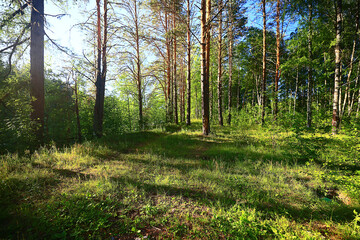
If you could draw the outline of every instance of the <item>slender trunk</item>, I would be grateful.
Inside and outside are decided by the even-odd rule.
[[[185,107],[186,103],[185,105],[186,87],[186,74],[184,64],[185,64],[183,59],[182,63],[183,61],[182,68],[182,122],[185,122],[186,117],[185,116]]]
[[[214,89],[212,85],[213,85],[212,80],[212,73],[210,69],[209,75],[210,73],[209,78],[209,117],[210,121],[213,120],[214,106],[214,97],[215,95],[213,89]]]
[[[190,0],[187,0],[187,117],[186,124],[189,125],[191,124],[191,44],[190,25],[190,14],[191,16],[190,7]]]
[[[356,39],[353,40],[353,45],[350,62],[349,72],[347,78],[346,97],[348,100],[348,117],[349,115],[350,117],[353,100],[353,99],[351,96],[351,90],[350,92],[351,86],[351,76],[353,68],[354,57],[356,46]],[[356,33],[358,33],[359,29],[359,4],[360,6],[359,0],[357,5],[358,5],[356,17]],[[345,105],[346,99],[345,100],[343,108],[343,114],[345,110]]]
[[[78,81],[77,77],[74,79],[75,81],[74,91],[75,95],[75,109],[76,117],[77,129],[78,141],[81,142],[82,140],[81,127],[79,111],[79,105],[78,88]]]
[[[233,42],[233,27],[232,20],[233,22],[232,15],[232,3],[230,0],[229,7],[229,77],[228,96],[228,117],[227,121],[228,125],[231,125],[232,109],[231,105],[232,99],[232,67],[233,69],[232,62],[232,58],[233,52],[232,54]]]
[[[195,118],[198,119],[199,119],[199,108],[198,104],[199,106],[198,95],[198,89],[196,85],[195,86]]]
[[[34,131],[36,138],[36,146],[44,142],[44,117],[45,105],[44,82],[44,0],[32,0],[31,19],[31,32],[30,55],[30,91],[32,112],[31,113],[31,120],[37,125],[34,127]]]
[[[260,110],[261,108],[262,101],[262,97],[261,93],[259,89],[260,85],[259,87],[260,83],[261,85],[263,84],[259,82],[260,75],[258,76],[257,74],[256,76],[254,75],[256,86],[256,95],[259,108]]]
[[[135,31],[136,51],[136,79],[138,95],[139,118],[139,129],[142,130],[144,129],[143,114],[143,102],[142,93],[141,74],[141,70],[140,49],[140,43],[139,30],[138,13],[137,4],[137,0],[134,0],[134,11]]]
[[[127,96],[128,108],[128,115],[129,123],[130,133],[132,131],[132,127],[131,116],[130,101],[129,95]]]
[[[105,88],[105,84],[103,76],[102,66],[102,48],[101,25],[101,19],[100,4],[100,0],[96,0],[97,10],[97,75],[95,84],[96,90],[96,96],[94,110],[94,124],[93,122],[94,133],[97,137],[101,137],[103,133],[103,120],[104,102]]]
[[[263,19],[263,57],[262,62],[263,60],[262,71],[262,75],[263,79],[262,84],[262,106],[261,121],[263,126],[265,122],[265,114],[266,96],[266,0],[262,0]]]
[[[165,25],[166,39],[166,43],[167,61],[167,98],[168,96],[167,103],[168,112],[167,115],[167,122],[172,122],[172,113],[171,94],[171,66],[170,39],[168,35],[169,30],[168,27],[168,14],[169,13],[165,12]]]
[[[279,82],[280,58],[280,42],[281,38],[280,31],[280,0],[277,0],[276,13],[276,25],[277,23],[276,30],[276,63],[275,82],[275,99],[274,114],[274,118],[275,122],[277,120],[278,106],[278,92]]]
[[[308,20],[309,29],[308,32],[308,58],[309,62],[308,69],[308,83],[307,102],[307,128],[310,128],[312,123],[312,107],[311,109],[312,101],[312,81],[313,83],[312,74],[312,5],[311,0],[308,6],[309,15]]]
[[[332,130],[332,132],[334,135],[338,133],[339,127],[339,95],[340,75],[341,75],[340,68],[341,60],[340,45],[341,39],[342,9],[342,0],[336,0],[336,35],[335,56],[335,82],[334,86],[333,105]]]
[[[223,126],[222,104],[222,0],[219,0],[219,5],[218,7],[220,12],[219,15],[219,23],[218,50],[218,117],[219,125],[222,126]]]
[[[177,79],[177,40],[175,32],[174,33],[173,38],[173,70],[174,88],[174,105],[175,123],[177,124],[179,123],[178,116],[178,98]],[[174,12],[173,15],[173,32],[176,28],[176,16]],[[175,9],[174,10],[175,12]]]
[[[201,81],[202,103],[202,112],[203,130],[203,134],[207,136],[210,132],[209,113],[209,63],[209,56],[210,50],[209,46],[210,40],[210,23],[206,20],[210,19],[211,1],[209,0],[202,0],[201,3]]]

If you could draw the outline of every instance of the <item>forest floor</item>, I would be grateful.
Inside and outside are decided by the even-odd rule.
[[[159,130],[125,134],[116,138],[105,137],[102,141],[89,141],[60,149],[54,146],[42,149],[32,154],[27,153],[23,156],[7,154],[0,157],[0,239],[292,239],[360,239],[360,137],[340,135],[335,137],[322,133],[295,133],[278,129],[213,127],[211,136],[202,137],[200,121],[189,127],[183,127],[181,131],[169,132]]]

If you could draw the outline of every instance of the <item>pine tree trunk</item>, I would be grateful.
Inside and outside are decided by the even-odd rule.
[[[341,19],[342,11],[342,0],[337,0],[336,3],[336,24],[335,28],[336,32],[335,58],[335,74],[333,102],[333,107],[332,128],[332,132],[334,135],[338,133],[339,127],[339,91],[340,79],[341,71],[340,73],[341,56],[340,49],[341,35],[341,31],[342,17]]]
[[[97,75],[95,84],[96,90],[96,94],[94,110],[94,121],[93,125],[94,133],[97,137],[101,137],[103,133],[103,120],[104,102],[105,88],[105,84],[101,68],[102,62],[102,48],[101,25],[101,19],[100,4],[100,0],[96,0],[97,10]]]
[[[228,117],[227,121],[228,125],[231,125],[232,111],[232,103],[231,105],[232,99],[232,70],[233,66],[232,62],[233,52],[232,54],[233,42],[233,27],[232,20],[233,22],[232,15],[232,3],[230,0],[229,7],[229,75],[228,94]]]
[[[219,0],[219,5],[218,7],[220,12],[219,13],[219,23],[218,50],[218,117],[219,125],[222,126],[223,126],[223,122],[222,105],[222,0]]]
[[[175,123],[177,124],[179,123],[178,116],[178,101],[177,76],[177,38],[175,32],[174,32],[173,39],[173,70],[174,88],[174,105]],[[173,32],[176,28],[176,15],[177,14],[173,13]],[[175,3],[174,6],[175,8]],[[175,12],[175,9],[174,10]]]
[[[190,7],[190,0],[187,0],[187,117],[186,124],[189,125],[191,124],[191,44],[190,25],[190,14],[191,16]]]
[[[265,122],[265,114],[266,96],[266,0],[262,0],[263,19],[263,57],[262,62],[263,60],[262,73],[263,80],[262,83],[262,100],[261,102],[262,106],[261,121],[263,126]]]
[[[209,112],[209,70],[208,72],[209,67],[208,62],[209,64],[210,46],[209,48],[210,38],[210,26],[206,19],[210,19],[211,1],[209,0],[202,0],[201,3],[201,81],[202,103],[202,110],[203,132],[204,135],[208,135],[210,133]]]
[[[78,141],[81,142],[82,140],[81,127],[80,118],[79,109],[79,105],[78,88],[78,79],[76,78],[74,79],[75,81],[74,91],[75,95],[75,109],[76,117],[77,129]]]
[[[166,38],[166,42],[167,62],[167,98],[168,96],[167,103],[167,110],[168,108],[167,117],[167,122],[172,122],[172,110],[171,91],[171,56],[170,43],[170,39],[168,35],[169,30],[168,25],[169,23],[168,18],[168,14],[169,13],[165,12],[165,26]]]
[[[31,113],[31,120],[36,124],[34,128],[34,133],[36,137],[36,145],[38,146],[44,142],[44,118],[45,104],[44,81],[44,0],[32,0],[31,19],[31,32],[30,55],[30,91],[32,112]]]

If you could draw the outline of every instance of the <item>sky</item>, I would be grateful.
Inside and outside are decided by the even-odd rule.
[[[82,4],[81,6],[77,5],[69,4],[66,7],[66,15],[59,17],[54,17],[54,16],[65,13],[63,7],[57,5],[52,1],[48,1],[45,5],[45,13],[48,14],[46,18],[47,22],[46,32],[52,40],[60,46],[68,49],[76,55],[81,56],[83,51],[86,47],[84,35],[76,24],[86,21],[85,16],[80,11],[89,11],[90,5],[94,0],[90,0],[88,5]],[[47,59],[47,63],[57,69],[64,65],[64,61],[68,61],[71,57],[61,51],[52,43],[48,42],[46,50],[45,55]]]
[[[48,0],[45,5],[45,13],[48,14],[47,19],[47,27],[46,31],[50,38],[63,47],[70,49],[74,53],[81,58],[84,50],[88,47],[86,46],[84,34],[77,25],[82,22],[85,22],[91,10],[95,8],[96,4],[95,0],[89,0],[85,3],[81,1],[83,3],[74,4],[68,3],[67,7],[58,5],[56,0]],[[57,47],[48,42],[45,54],[47,64],[57,71],[61,71],[63,66],[69,64],[70,65],[69,56],[57,49]],[[246,6],[248,10],[246,13],[248,18],[247,27],[253,26],[262,29],[262,15],[260,5],[256,3],[260,1],[255,0],[247,2]],[[288,26],[284,36],[285,38],[289,37],[291,32],[295,30],[296,26],[293,24]],[[59,17],[51,17],[53,16],[66,13],[66,15]],[[268,19],[268,22],[275,20],[273,19]],[[266,10],[269,12],[272,10],[268,9]]]

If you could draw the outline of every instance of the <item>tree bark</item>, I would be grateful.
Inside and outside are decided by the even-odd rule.
[[[171,91],[171,59],[170,40],[168,32],[169,32],[168,25],[169,24],[168,19],[168,14],[169,13],[165,12],[165,23],[166,41],[167,60],[167,97],[168,95],[167,107],[168,111],[167,116],[167,122],[172,122],[172,117],[173,113],[172,110]]]
[[[79,110],[79,105],[78,88],[78,80],[76,76],[74,79],[75,87],[74,85],[75,103],[75,109],[76,117],[77,129],[78,141],[80,142],[82,141],[81,126]]]
[[[44,137],[44,117],[45,105],[44,82],[44,0],[32,0],[31,19],[31,32],[30,55],[30,91],[32,112],[31,113],[31,120],[36,124],[34,128],[34,132],[36,139],[36,145],[43,143]]]
[[[209,66],[208,64],[210,49],[209,45],[210,41],[210,25],[207,19],[210,19],[211,1],[209,0],[202,0],[201,3],[201,81],[202,103],[202,111],[203,133],[204,135],[208,135],[210,133],[209,112]]]
[[[142,130],[144,129],[143,112],[143,107],[142,88],[141,69],[140,50],[140,43],[139,30],[138,13],[137,4],[137,0],[134,0],[134,10],[135,30],[136,50],[136,67],[137,65],[136,78],[137,84],[139,111],[139,129]]]
[[[228,96],[228,117],[227,121],[228,125],[231,125],[232,113],[232,70],[233,66],[232,62],[233,52],[232,54],[233,42],[233,30],[232,7],[232,3],[230,0],[229,7],[229,77]]]
[[[176,27],[176,19],[175,8],[175,4],[174,4],[173,23],[173,65],[173,70],[174,88],[174,108],[175,120],[175,124],[179,124],[178,115],[178,98],[177,79],[177,39],[175,31]]]
[[[332,127],[332,131],[333,135],[337,135],[339,128],[339,91],[340,79],[341,71],[340,73],[341,56],[340,49],[341,35],[342,13],[342,0],[336,0],[336,23],[335,27],[336,33],[335,57],[335,74],[333,102],[333,108]]]
[[[103,133],[103,118],[104,110],[105,88],[106,73],[107,67],[107,62],[106,58],[107,54],[107,48],[106,44],[107,40],[107,0],[104,0],[104,25],[103,40],[102,42],[101,29],[101,17],[100,4],[100,0],[96,0],[97,10],[97,76],[95,84],[96,88],[96,96],[94,110],[94,121],[93,125],[94,133],[98,138],[102,137]]]
[[[219,7],[218,5],[219,11],[219,24],[218,31],[219,29],[218,35],[219,33],[218,40],[218,117],[219,125],[222,126],[223,126],[223,122],[222,105],[222,0],[219,0]]]
[[[262,0],[262,4],[263,20],[263,57],[262,62],[263,60],[262,71],[262,75],[263,79],[262,84],[262,99],[261,104],[262,102],[262,106],[261,121],[263,126],[265,122],[265,115],[266,95],[266,0]]]
[[[190,6],[190,0],[187,0],[187,115],[186,124],[189,125],[191,124],[191,44],[190,25],[190,17],[191,13]]]

